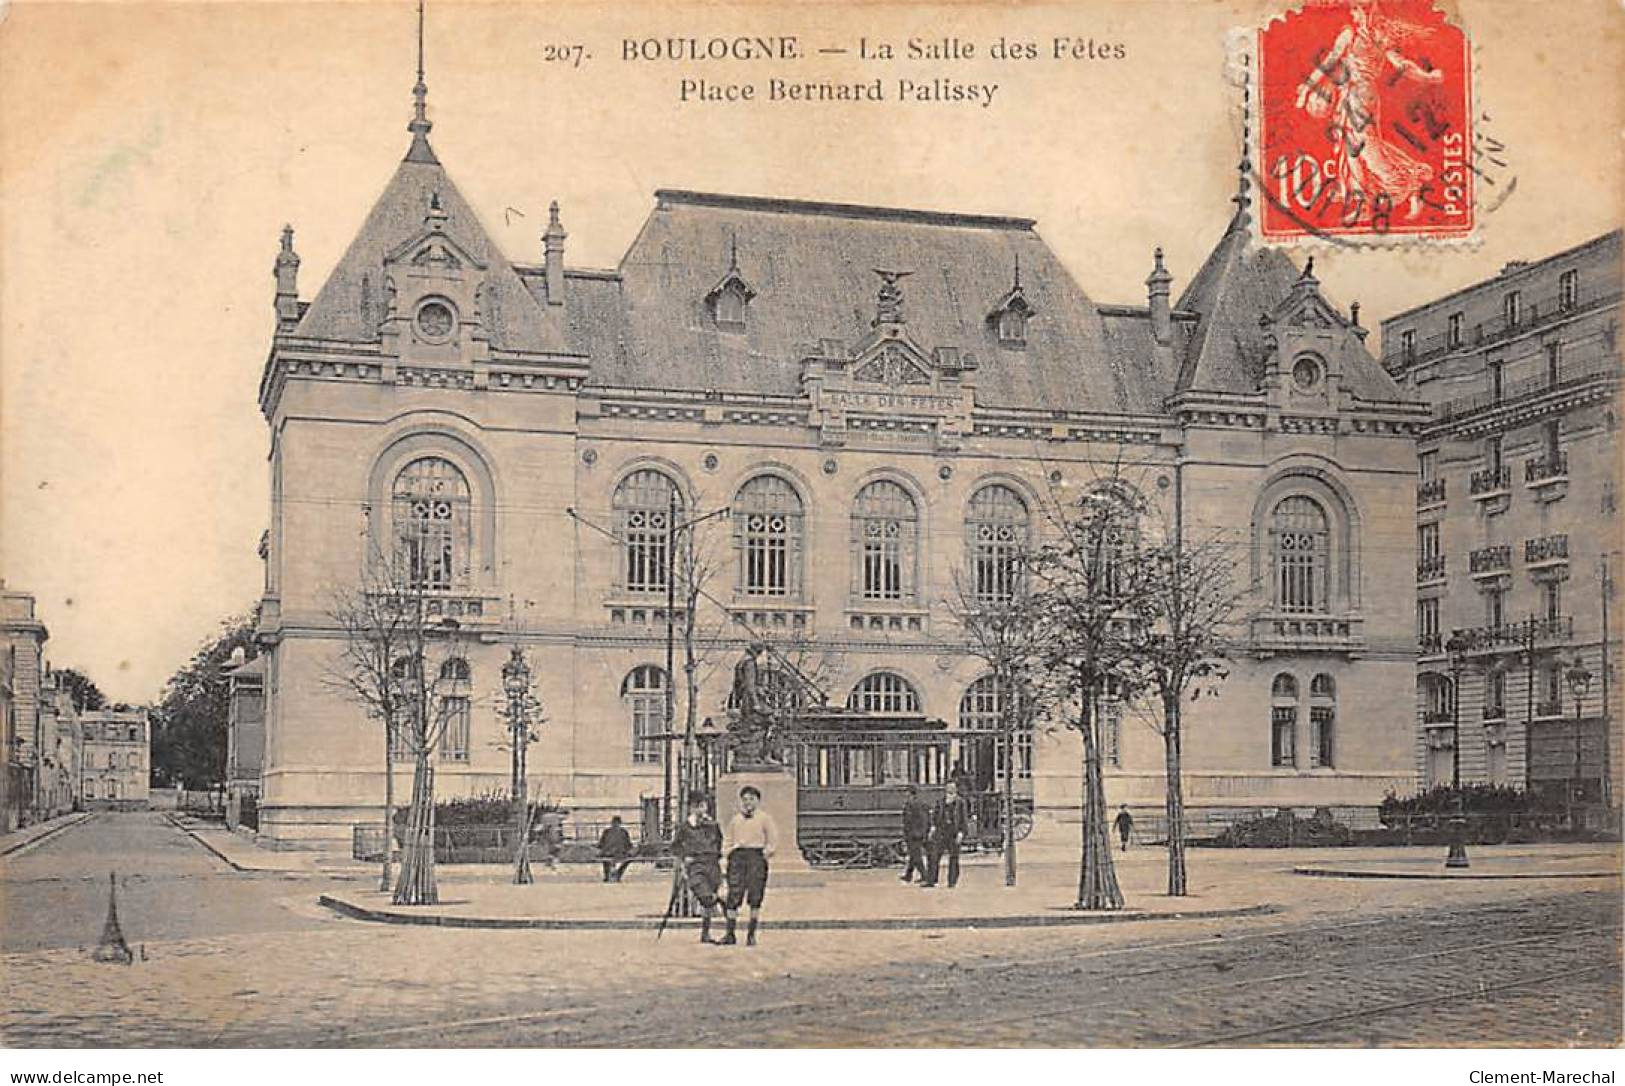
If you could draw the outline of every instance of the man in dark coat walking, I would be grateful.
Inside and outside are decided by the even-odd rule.
[[[910,784],[907,789],[908,797],[902,810],[903,838],[907,852],[907,865],[900,881],[909,882],[917,872],[922,882],[926,880],[928,873],[924,855],[931,829],[931,810],[920,797],[918,786]]]
[[[1134,823],[1134,819],[1126,804],[1120,806],[1120,810],[1114,821],[1115,826],[1119,834],[1121,842],[1121,850],[1126,852],[1129,845]]]
[[[945,854],[948,859],[948,887],[953,888],[957,883],[960,872],[960,846],[968,828],[969,818],[966,804],[954,782],[950,781],[947,785],[944,794],[937,802],[932,813],[932,821],[927,878],[920,884],[924,887],[933,887],[937,884],[941,860]]]

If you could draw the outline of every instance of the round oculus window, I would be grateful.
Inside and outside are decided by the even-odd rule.
[[[1313,388],[1318,382],[1320,378],[1320,366],[1311,358],[1299,358],[1293,368],[1293,380],[1299,388],[1305,390]]]
[[[449,305],[439,301],[429,301],[419,308],[416,319],[418,329],[427,339],[443,339],[450,335],[454,321],[454,315]]]

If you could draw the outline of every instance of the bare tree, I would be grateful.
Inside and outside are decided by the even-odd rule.
[[[1027,565],[1040,627],[1039,658],[1044,680],[1055,687],[1049,703],[1077,714],[1066,722],[1082,737],[1081,855],[1077,909],[1121,909],[1125,902],[1115,872],[1109,838],[1098,708],[1099,697],[1131,676],[1129,665],[1136,611],[1156,586],[1136,557],[1139,546],[1138,524],[1147,509],[1138,489],[1125,481],[1121,457],[1077,499],[1053,495],[1049,514],[1054,538],[1035,548]]]
[[[1018,725],[1030,726],[1038,710],[1038,695],[1045,687],[1037,673],[1042,658],[1045,626],[1041,600],[1027,590],[1025,567],[1031,556],[1024,547],[1003,555],[992,556],[969,570],[955,570],[952,595],[944,602],[963,634],[965,651],[983,661],[992,672],[998,698],[1000,742],[1003,748],[1002,805],[1004,872],[1006,886],[1016,885],[1014,785]]]
[[[395,801],[393,785],[394,761],[410,756],[415,766],[400,876],[394,887],[395,904],[433,904],[437,899],[434,876],[433,821],[433,755],[457,706],[452,697],[467,693],[468,667],[456,621],[432,613],[430,597],[420,578],[412,578],[401,563],[381,560],[375,553],[363,564],[359,585],[333,590],[328,613],[343,638],[339,657],[325,679],[363,707],[382,726],[385,770],[384,855],[380,889],[389,889]]]
[[[1156,697],[1161,713],[1151,724],[1164,738],[1168,869],[1167,892],[1171,897],[1187,894],[1186,851],[1182,778],[1183,701],[1209,694],[1228,675],[1224,649],[1237,612],[1254,586],[1235,575],[1237,546],[1216,534],[1190,544],[1174,531],[1162,545],[1142,550],[1139,557],[1151,589],[1136,600],[1127,675],[1130,688]]]

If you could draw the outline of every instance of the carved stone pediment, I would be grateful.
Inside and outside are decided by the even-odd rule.
[[[880,385],[892,388],[911,386],[932,386],[935,376],[930,362],[901,340],[887,340],[875,346],[866,357],[860,359],[852,366],[851,375],[854,382],[867,385]]]

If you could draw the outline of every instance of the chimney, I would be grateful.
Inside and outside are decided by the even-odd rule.
[[[543,236],[545,257],[546,292],[548,305],[564,305],[564,267],[563,263],[564,243],[567,235],[562,227],[559,216],[559,204],[554,200],[550,205],[550,217],[547,229]]]
[[[300,260],[293,248],[293,227],[285,224],[281,236],[281,246],[276,258],[274,269],[276,288],[274,303],[278,321],[279,331],[291,330],[299,320],[299,305],[297,287],[297,276]]]
[[[1162,249],[1158,246],[1154,252],[1154,267],[1146,282],[1148,289],[1148,303],[1152,335],[1158,344],[1167,345],[1172,341],[1172,324],[1170,298],[1171,276],[1164,267]]]

